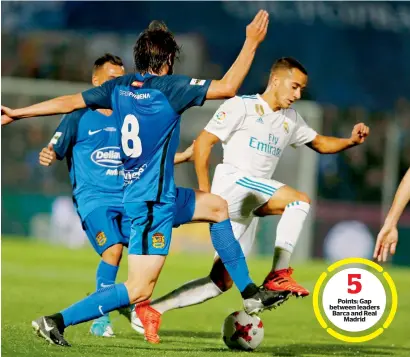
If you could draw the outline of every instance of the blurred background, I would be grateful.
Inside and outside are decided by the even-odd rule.
[[[303,63],[309,73],[309,84],[303,100],[295,106],[310,125],[324,135],[349,137],[355,123],[364,122],[371,127],[371,134],[365,144],[337,155],[320,156],[306,148],[286,150],[274,178],[309,194],[313,202],[312,212],[296,252],[295,259],[304,260],[315,258],[335,260],[350,256],[371,257],[375,238],[401,178],[410,165],[410,3],[400,2],[179,2],[177,6],[172,2],[1,2],[2,104],[12,107],[21,107],[59,95],[70,94],[90,87],[92,63],[106,51],[122,57],[128,73],[133,71],[132,48],[138,34],[154,19],[164,20],[175,33],[183,51],[175,72],[199,78],[221,78],[242,47],[246,26],[261,7],[271,13],[267,38],[258,50],[253,66],[239,93],[251,94],[264,91],[271,66],[278,57],[293,56]],[[58,123],[58,117],[21,122],[2,130],[2,234],[41,239],[74,247],[89,246],[71,202],[71,190],[65,163],[61,162],[47,169],[38,165],[38,152],[48,143]],[[178,251],[212,251],[206,225],[189,225],[176,230],[172,249]],[[204,108],[189,111],[183,118],[180,149],[187,147],[206,124],[220,103],[208,103]],[[272,254],[277,218],[262,219],[254,254]],[[400,246],[392,263],[410,265],[410,211],[406,210],[400,222]],[[193,164],[185,164],[176,168],[177,185],[197,187]],[[221,148],[213,151],[212,168],[221,160]]]

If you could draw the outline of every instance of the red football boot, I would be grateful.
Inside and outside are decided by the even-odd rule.
[[[283,291],[284,290],[290,291],[293,295],[298,297],[300,296],[304,297],[309,295],[310,293],[309,291],[297,283],[291,276],[293,272],[292,267],[287,269],[283,269],[275,271],[271,271],[265,279],[263,285],[266,289],[271,290],[275,290],[273,291],[279,290]]]
[[[160,344],[160,338],[158,334],[161,322],[161,313],[156,310],[150,306],[150,301],[145,301],[136,305],[135,309],[136,313],[142,324],[144,329],[144,335],[146,341],[152,344]]]

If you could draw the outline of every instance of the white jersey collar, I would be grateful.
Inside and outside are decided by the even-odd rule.
[[[256,94],[256,96],[259,101],[263,107],[265,112],[265,114],[270,114],[274,113],[272,109],[271,109],[269,105],[260,95],[261,94]]]

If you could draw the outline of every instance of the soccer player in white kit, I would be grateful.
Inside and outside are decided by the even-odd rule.
[[[195,142],[195,164],[200,190],[219,195],[227,201],[230,216],[235,237],[239,240],[245,255],[249,254],[254,241],[259,217],[271,215],[282,215],[277,228],[272,270],[268,274],[263,283],[266,288],[272,290],[290,290],[295,296],[306,296],[310,293],[292,278],[293,269],[289,266],[290,258],[299,237],[310,208],[310,199],[306,194],[273,179],[274,171],[285,148],[290,145],[296,147],[305,145],[322,154],[336,153],[363,143],[369,132],[369,128],[362,123],[354,125],[351,137],[346,139],[319,135],[316,131],[310,128],[298,112],[290,107],[292,103],[299,99],[307,83],[307,72],[299,62],[292,58],[281,58],[272,67],[268,85],[264,93],[232,98],[222,104]],[[210,275],[187,283],[168,294],[151,302],[142,303],[136,307],[149,315],[152,322],[151,331],[159,329],[162,314],[166,311],[200,303],[221,294],[232,286],[232,281],[217,255]],[[208,168],[209,158],[213,145],[222,141],[224,155],[223,162],[216,167],[211,189]],[[139,320],[133,319],[134,327],[138,331]]]

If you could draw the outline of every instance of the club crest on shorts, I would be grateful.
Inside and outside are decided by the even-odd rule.
[[[105,233],[102,231],[100,232],[96,235],[96,239],[97,243],[99,246],[103,246],[106,243],[107,239]]]
[[[165,238],[163,234],[159,232],[157,232],[153,234],[152,239],[152,246],[155,248],[160,249],[164,248],[165,244]]]
[[[259,116],[263,116],[264,114],[264,109],[262,105],[260,104],[255,104],[255,109],[257,113]]]

